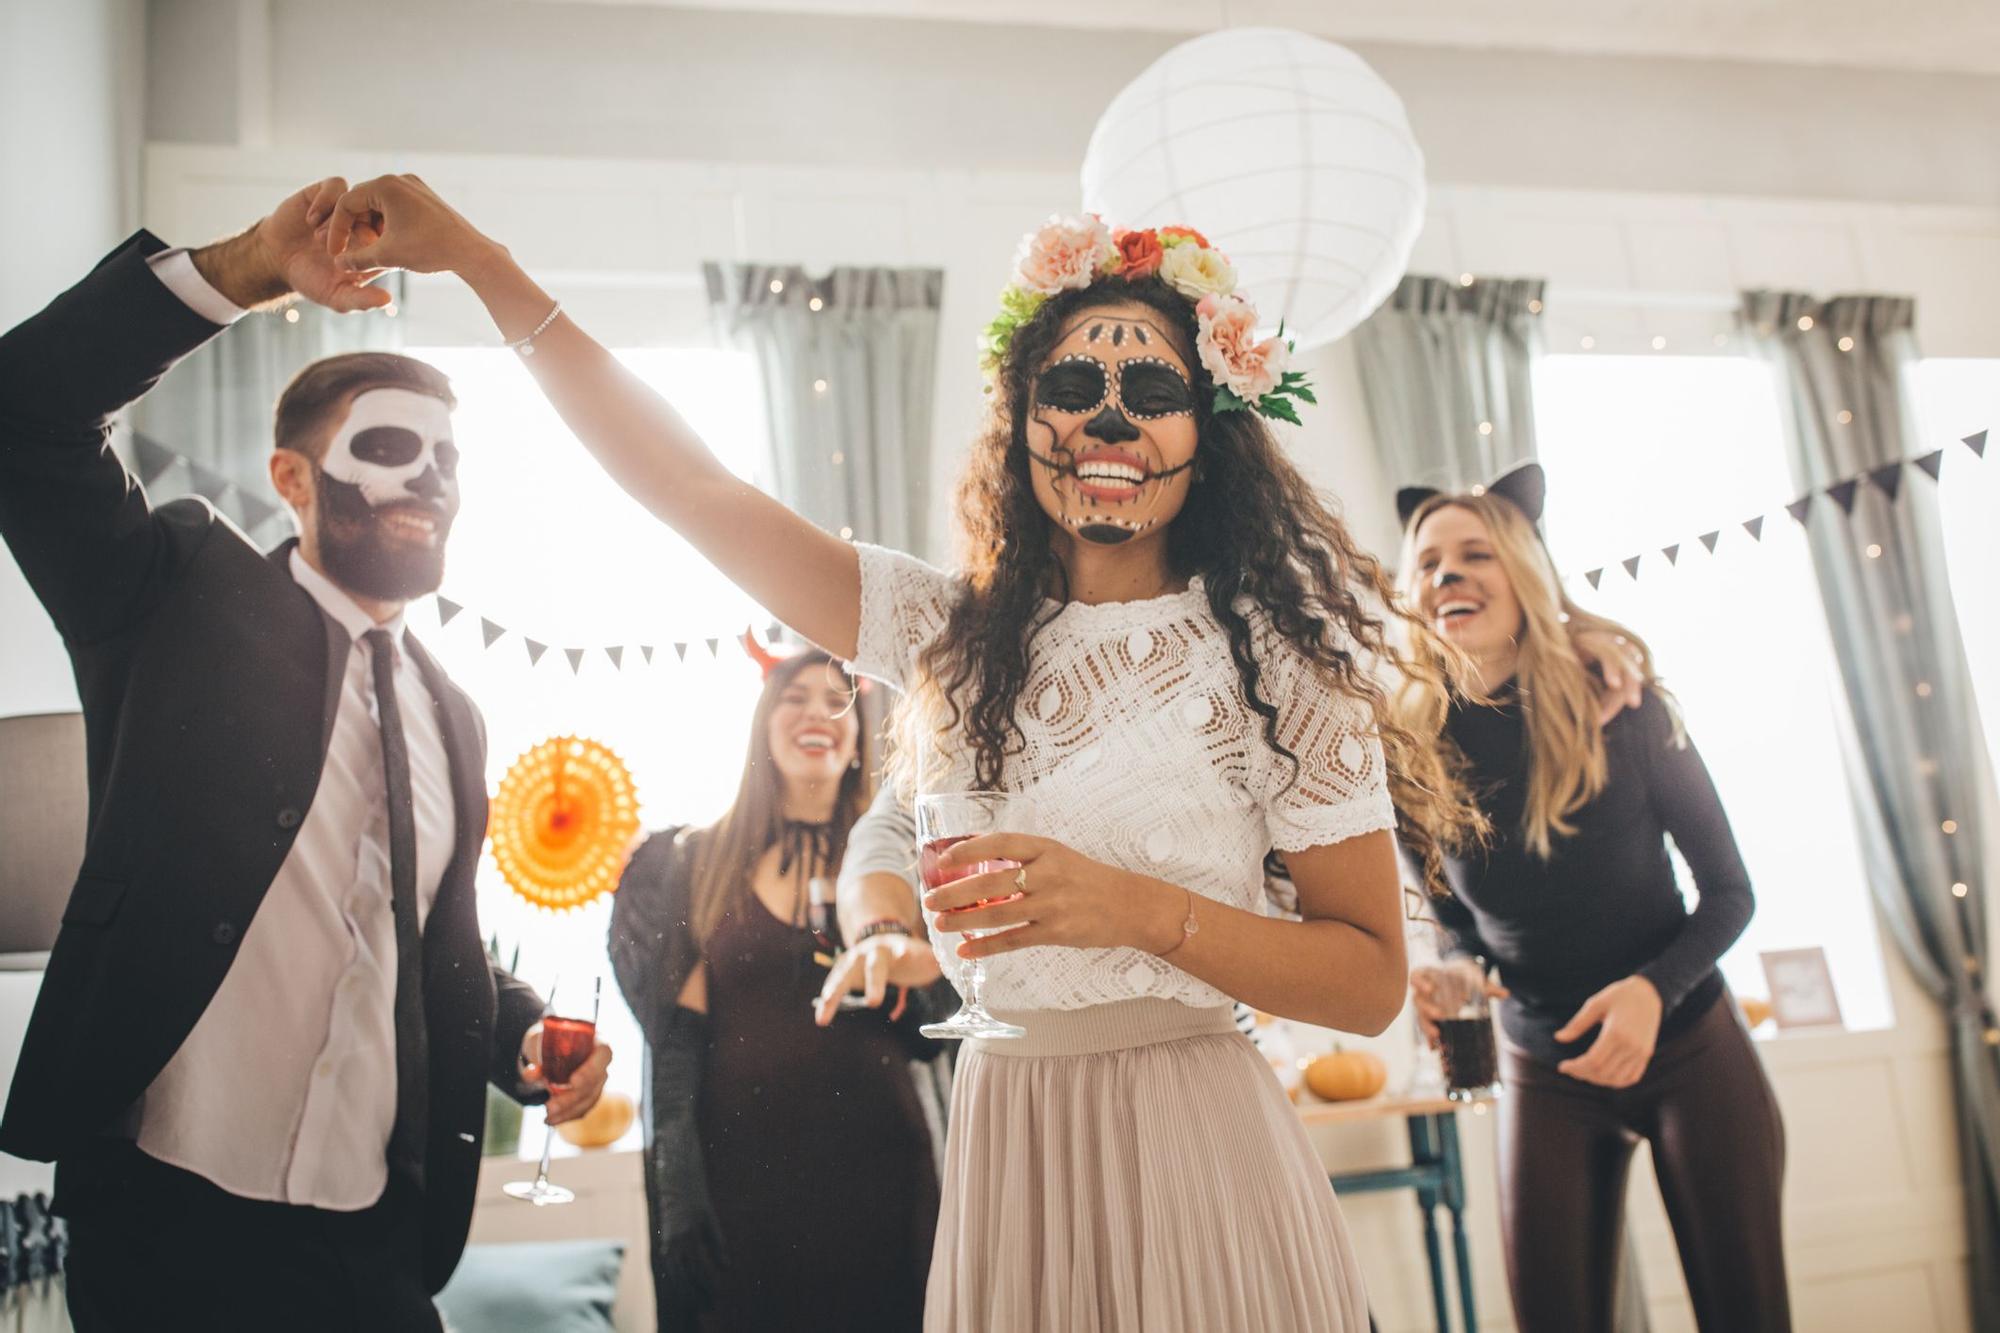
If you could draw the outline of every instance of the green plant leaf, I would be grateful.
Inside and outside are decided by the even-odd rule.
[[[1217,413],[1247,410],[1253,406],[1226,386],[1218,385],[1211,410]]]
[[[1259,412],[1268,418],[1280,419],[1296,425],[1303,425],[1302,421],[1289,401],[1275,394],[1264,395],[1259,404]]]

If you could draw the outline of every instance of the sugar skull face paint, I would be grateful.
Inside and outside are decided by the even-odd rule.
[[[381,388],[357,394],[316,469],[319,548],[331,576],[352,591],[374,598],[401,600],[435,591],[442,579],[445,543],[460,503],[457,475],[459,452],[453,440],[449,407],[437,397],[400,388]]]
[[[1075,317],[1034,382],[1027,435],[1035,493],[1048,516],[1083,539],[1103,544],[1119,544],[1171,521],[1185,502],[1197,443],[1193,375],[1155,310],[1137,302],[1086,309]]]

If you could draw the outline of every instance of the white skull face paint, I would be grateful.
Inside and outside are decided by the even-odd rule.
[[[459,507],[458,450],[453,440],[449,407],[437,397],[401,388],[377,388],[356,394],[317,468],[317,537],[321,556],[334,579],[354,592],[381,599],[405,599],[437,590],[442,578],[445,542]]]
[[[1197,444],[1193,376],[1156,310],[1139,303],[1121,303],[1082,311],[1073,318],[1036,378],[1027,433],[1036,496],[1051,518],[1084,539],[1100,544],[1120,544],[1172,521],[1185,502]]]
[[[455,513],[458,502],[457,466],[459,453],[453,441],[450,411],[442,399],[402,388],[376,388],[357,394],[351,401],[348,414],[326,451],[321,467],[329,478],[357,487],[370,507],[412,502]]]

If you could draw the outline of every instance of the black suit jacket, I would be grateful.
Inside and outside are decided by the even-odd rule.
[[[201,500],[182,500],[154,509],[107,444],[111,417],[219,329],[181,303],[146,267],[163,244],[143,231],[112,253],[84,280],[0,339],[0,532],[63,637],[73,664],[86,724],[90,810],[85,854],[31,1019],[0,1129],[0,1150],[43,1161],[70,1157],[115,1126],[183,1042],[215,993],[291,845],[321,779],[350,640],[288,573],[288,545],[266,555]],[[523,1101],[514,1058],[541,1005],[530,989],[487,962],[477,923],[473,879],[487,821],[483,729],[471,702],[414,643],[411,651],[439,708],[456,801],[456,846],[424,928],[424,996],[430,1056],[424,1271],[434,1291],[457,1264],[471,1220],[489,1078]]]

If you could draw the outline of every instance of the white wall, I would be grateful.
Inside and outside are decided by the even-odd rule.
[[[272,143],[303,146],[908,168],[1045,170],[1073,176],[1092,123],[1112,93],[1178,39],[1180,34],[686,10],[657,5],[361,0],[336,6],[301,0],[154,0],[156,26],[205,27],[198,10],[268,14],[269,62],[261,74]],[[1817,68],[1739,62],[1587,56],[1355,42],[1404,98],[1436,180],[1486,184],[2000,205],[2000,79],[1972,75]],[[225,44],[155,41],[153,139],[228,143],[232,114],[218,91],[234,64]],[[364,63],[326,58],[350,45],[366,33]],[[1044,207],[1074,205],[1074,190]]]
[[[137,214],[144,5],[141,0],[11,0],[0,8],[0,178],[10,182],[0,257],[0,329],[13,326],[75,280],[130,228]],[[0,716],[75,708],[76,693],[60,643],[10,557],[0,551]]]
[[[10,183],[0,246],[0,329],[13,326],[78,277],[129,229],[137,215],[144,6],[139,0],[10,0],[0,7],[0,178]],[[11,557],[0,550],[0,716],[74,709],[76,696],[67,656]],[[24,1028],[39,980],[35,974],[0,974],[0,1086],[11,1082],[18,1032]],[[50,1169],[0,1154],[0,1199],[49,1186]]]

